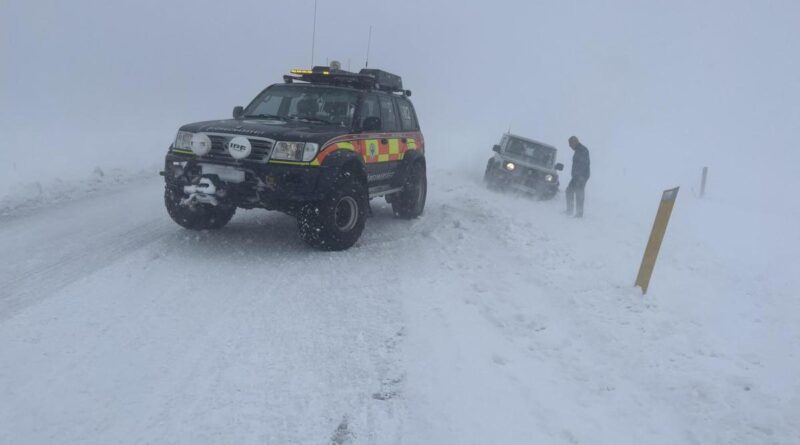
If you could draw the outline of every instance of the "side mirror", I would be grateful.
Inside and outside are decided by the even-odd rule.
[[[232,115],[234,119],[238,119],[243,113],[243,107],[241,106],[238,106],[234,107]]]
[[[564,169],[564,165],[561,163],[557,163],[555,166],[555,170],[560,171],[562,171]]]
[[[493,147],[493,151],[499,153],[501,152],[501,146],[499,145],[494,145]]]
[[[379,131],[382,125],[379,117],[371,116],[364,119],[361,130],[364,131]]]

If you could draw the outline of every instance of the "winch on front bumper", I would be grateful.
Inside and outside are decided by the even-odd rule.
[[[319,179],[327,173],[327,168],[320,167],[291,166],[237,162],[226,163],[198,160],[190,156],[170,154],[166,158],[163,174],[167,187],[184,195],[181,202],[186,205],[201,204],[217,205],[221,203],[244,208],[261,208],[291,212],[303,203],[322,199],[324,195],[318,188]]]
[[[197,184],[188,185],[183,187],[183,192],[187,196],[181,199],[180,204],[186,206],[192,206],[200,204],[207,204],[215,206],[219,204],[218,198],[223,199],[226,193],[225,193],[224,189],[219,190],[220,196],[217,195],[218,191],[214,182],[214,178],[209,176],[203,176]]]

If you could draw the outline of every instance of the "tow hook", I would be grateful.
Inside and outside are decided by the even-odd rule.
[[[194,206],[198,204],[207,204],[217,206],[219,203],[217,199],[218,191],[216,186],[210,178],[204,177],[200,179],[199,184],[195,184],[184,186],[184,193],[189,195],[181,200],[180,204],[184,206]]]

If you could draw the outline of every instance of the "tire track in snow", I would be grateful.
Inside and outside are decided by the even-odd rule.
[[[4,258],[0,265],[0,321],[9,319],[28,307],[37,304],[62,288],[87,276],[169,233],[170,225],[156,197],[161,185],[152,180],[135,183],[124,189],[90,198],[24,215],[17,219],[6,219],[7,224],[0,228],[0,250]]]
[[[153,223],[135,228],[118,234],[116,243],[107,239],[95,240],[79,251],[69,251],[53,258],[52,262],[36,265],[0,284],[0,320],[6,319],[34,304],[67,285],[79,280],[112,263],[124,255],[129,254],[162,237],[168,227],[167,223],[153,221]]]

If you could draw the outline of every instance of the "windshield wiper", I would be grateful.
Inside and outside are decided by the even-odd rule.
[[[269,114],[255,114],[253,115],[245,115],[242,117],[247,118],[256,118],[267,119],[278,120],[287,121],[287,118],[281,116]]]
[[[314,117],[289,116],[289,118],[296,120],[301,120],[311,122],[317,122],[332,125],[341,125],[341,124],[323,119]]]

